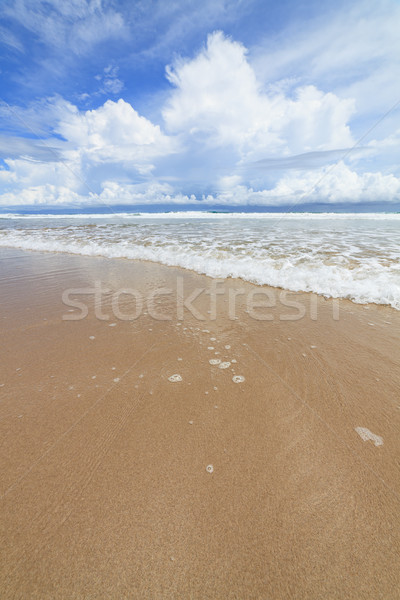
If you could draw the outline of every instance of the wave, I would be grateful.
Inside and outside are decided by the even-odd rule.
[[[0,238],[0,246],[28,250],[66,253],[79,255],[152,261],[166,265],[188,269],[215,278],[237,278],[260,285],[267,285],[294,291],[312,292],[328,297],[349,299],[357,303],[372,303],[388,305],[400,311],[400,265],[394,258],[378,260],[375,253],[357,261],[341,255],[331,259],[305,250],[282,253],[281,246],[277,254],[260,251],[258,240],[249,242],[245,251],[233,245],[226,248],[226,243],[217,245],[211,236],[207,240],[203,235],[201,243],[183,242],[159,237],[152,241],[148,236],[136,240],[121,237],[115,233],[104,239],[91,239],[87,230],[77,238],[76,233],[63,230],[63,236],[55,229],[51,231],[4,230]]]

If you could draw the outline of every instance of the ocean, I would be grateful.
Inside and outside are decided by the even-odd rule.
[[[0,216],[0,246],[24,249],[30,251],[55,252],[150,261],[192,270],[216,278],[238,278],[261,285],[265,284],[293,291],[309,291],[328,297],[349,299],[357,303],[372,303],[388,305],[400,311],[400,214],[380,213],[363,214],[263,213],[258,214],[194,213],[174,213],[143,214],[39,215],[22,215],[10,214]]]

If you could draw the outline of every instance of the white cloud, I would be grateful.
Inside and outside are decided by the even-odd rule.
[[[71,103],[56,95],[55,96],[43,98],[33,101],[27,106],[10,105],[0,101],[0,113],[1,127],[3,132],[15,133],[20,137],[24,136],[29,140],[33,136],[40,138],[47,136],[54,132],[54,128],[62,117],[63,119],[68,112],[72,112],[76,109]]]
[[[59,98],[44,102],[43,109],[47,115],[51,114],[55,120],[51,129],[64,139],[49,138],[41,141],[33,140],[30,146],[27,139],[8,137],[10,157],[5,160],[8,170],[2,171],[3,175],[0,179],[6,194],[1,197],[9,205],[11,197],[15,199],[19,193],[23,199],[16,204],[25,203],[27,196],[40,204],[47,195],[52,204],[59,186],[61,192],[60,198],[66,199],[66,189],[71,189],[71,198],[76,194],[82,194],[86,197],[88,193],[101,187],[103,180],[112,175],[141,179],[150,174],[154,167],[152,161],[159,156],[164,156],[176,151],[175,141],[164,134],[157,125],[137,113],[130,104],[121,99],[117,103],[109,100],[97,109],[84,112],[80,112],[76,106]],[[34,121],[35,111],[41,114],[40,106],[36,105],[22,113],[22,121]],[[25,154],[11,158],[21,150]]]
[[[114,95],[119,94],[124,87],[123,81],[118,78],[119,67],[114,65],[109,65],[103,69],[103,73],[97,74],[94,78],[99,81],[101,85],[98,91],[93,94],[95,95],[99,95],[103,94],[108,95]],[[91,94],[81,94],[80,97],[81,100],[85,100],[89,98]]]
[[[1,168],[0,169],[0,183],[5,184],[11,183],[15,183],[17,179],[16,178],[16,173],[7,169]]]
[[[16,187],[20,189],[23,195],[26,189],[43,185],[63,186],[67,187],[73,191],[79,189],[82,175],[80,165],[78,162],[73,163],[72,161],[68,162],[61,161],[43,162],[27,158],[21,158],[17,159],[8,159],[5,161],[9,170],[8,172],[13,174],[13,179],[16,183]]]
[[[331,93],[324,93],[311,85],[303,86],[296,89],[293,97],[285,96],[280,90],[269,94],[263,89],[247,59],[246,50],[242,45],[227,38],[220,31],[209,36],[206,47],[192,60],[179,59],[174,66],[167,68],[167,78],[176,87],[162,112],[169,132],[182,133],[215,146],[234,146],[242,158],[256,157],[260,155],[288,154],[318,150],[326,150],[348,146],[354,143],[347,121],[354,111],[353,99],[342,99]]]
[[[128,34],[128,29],[122,15],[111,6],[104,6],[103,0],[20,0],[14,1],[6,0],[2,8],[4,15],[8,18],[17,21],[19,25],[30,31],[38,37],[41,42],[55,49],[65,49],[76,54],[84,53],[95,45],[110,39],[125,38]]]
[[[219,193],[207,197],[207,202],[216,204],[239,205],[275,205],[326,202],[330,203],[347,202],[353,203],[377,201],[388,202],[400,199],[400,179],[391,174],[385,175],[379,172],[366,172],[359,175],[341,161],[335,165],[323,168],[318,171],[308,171],[300,173],[292,173],[281,178],[272,189],[267,189],[258,191],[239,183],[234,179],[224,178],[221,184]]]
[[[129,103],[121,99],[116,102],[109,100],[102,106],[94,110],[90,110],[82,113],[75,107],[71,107],[59,121],[55,130],[65,138],[73,149],[94,163],[101,163],[106,162],[136,165],[148,164],[151,159],[174,151],[173,141],[161,131],[160,127],[137,113]]]
[[[126,184],[121,184],[110,181],[104,183],[104,187],[101,193],[97,197],[92,199],[98,204],[115,205],[115,204],[138,205],[144,204],[148,205],[157,204],[196,204],[198,201],[194,195],[189,196],[181,193],[176,193],[169,184],[155,182],[144,187]]]
[[[358,116],[373,113],[383,114],[399,99],[398,82],[400,78],[400,38],[399,34],[400,4],[391,0],[382,0],[378,2],[364,0],[347,5],[345,13],[334,5],[303,22],[297,22],[275,35],[266,36],[262,42],[252,50],[251,62],[259,78],[267,85],[285,79],[290,82],[291,77],[299,84],[310,82],[318,82],[325,89],[331,90],[342,97],[355,98]]]
[[[4,206],[30,206],[45,205],[54,206],[58,205],[71,206],[75,205],[80,206],[86,205],[88,198],[75,192],[68,187],[50,184],[38,186],[33,186],[23,190],[23,193],[14,191],[10,191],[5,193],[0,196],[0,204]]]
[[[118,78],[119,67],[117,66],[108,65],[108,66],[104,68],[104,73],[102,79],[102,87],[100,92],[106,94],[119,94],[124,87],[124,83]]]
[[[353,203],[378,201],[385,202],[400,200],[400,179],[392,175],[370,172],[358,174],[341,162],[334,169],[330,168],[287,175],[281,178],[272,189],[256,190],[242,182],[238,175],[226,176],[220,179],[218,193],[203,196],[187,195],[175,190],[170,184],[154,181],[149,184],[134,184],[111,181],[104,181],[100,193],[75,191],[69,186],[52,183],[32,186],[21,191],[10,191],[0,195],[0,204],[9,206],[28,205],[72,206],[155,205],[194,205],[207,207],[215,205],[236,206],[266,206],[297,205],[323,202],[334,204],[340,202]],[[11,172],[0,171],[0,181],[3,174]]]
[[[0,195],[0,205],[7,206],[40,206],[66,206],[70,207],[91,206],[135,205],[174,204],[181,205],[202,203],[193,195],[189,196],[181,193],[176,193],[169,185],[155,182],[147,186],[117,183],[112,181],[105,181],[101,193],[90,192],[86,194],[81,194],[74,191],[69,187],[47,183],[43,185],[32,186],[24,190],[23,193],[11,191]],[[2,174],[0,169],[0,180]]]

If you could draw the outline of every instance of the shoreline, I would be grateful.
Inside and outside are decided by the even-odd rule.
[[[2,251],[0,271],[2,298],[2,343],[6,351],[0,370],[0,419],[2,462],[0,498],[2,506],[0,587],[4,598],[222,598],[397,598],[400,581],[400,534],[398,529],[400,426],[400,315],[393,307],[339,301],[339,319],[334,318],[333,301],[311,293],[290,291],[290,299],[306,309],[300,319],[281,318],[300,314],[294,304],[257,307],[261,287],[241,280],[225,280],[223,294],[213,293],[213,280],[205,275],[156,263],[13,250]],[[68,298],[86,304],[87,316],[78,320],[64,319],[82,312],[62,302],[64,290],[74,290]],[[146,301],[153,296],[153,317],[147,301],[137,319],[124,319],[136,310],[139,297],[119,291],[135,289]],[[182,289],[186,300],[199,289],[205,290],[193,299],[193,313],[177,297]],[[97,280],[109,291],[100,296],[75,290],[96,290]],[[235,314],[229,299],[242,287],[245,293],[235,296]],[[248,313],[249,297],[253,298],[253,315]]]
[[[59,255],[67,257],[78,257],[98,259],[108,261],[126,261],[138,264],[147,263],[179,271],[184,271],[202,277],[213,280],[217,280],[230,281],[234,282],[239,281],[244,285],[249,285],[274,291],[281,291],[296,295],[299,294],[315,295],[325,300],[343,302],[349,302],[356,305],[388,308],[400,313],[400,307],[398,308],[389,303],[363,302],[358,302],[353,298],[345,296],[333,296],[329,294],[310,290],[304,290],[292,289],[282,286],[259,282],[241,277],[227,276],[214,276],[202,271],[198,271],[186,266],[171,264],[157,260],[141,258],[134,258],[123,256],[107,256],[99,254],[85,254],[78,252],[68,252],[64,250],[51,250],[35,249],[10,246],[0,246],[0,252],[15,251],[25,253]]]

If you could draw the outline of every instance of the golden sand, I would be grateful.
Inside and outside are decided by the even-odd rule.
[[[400,447],[400,313],[385,307],[357,305],[345,300],[338,304],[306,293],[289,296],[304,307],[305,316],[292,320],[300,312],[277,301],[275,307],[249,310],[248,297],[261,289],[234,279],[221,284],[215,307],[205,291],[194,300],[197,316],[177,303],[176,293],[156,295],[150,313],[146,304],[137,320],[117,319],[137,309],[133,294],[115,294],[123,288],[138,290],[146,300],[160,287],[183,291],[186,298],[198,288],[212,291],[213,279],[154,264],[2,250],[1,273],[2,356],[0,380],[1,516],[0,598],[8,599],[208,599],[396,599],[400,597],[399,467]],[[98,280],[109,290],[100,304],[102,319],[96,318],[93,294],[85,296],[89,314],[83,320],[68,320],[80,313],[60,300],[66,289],[92,288]],[[245,292],[237,296],[234,314],[231,300],[238,288]]]

